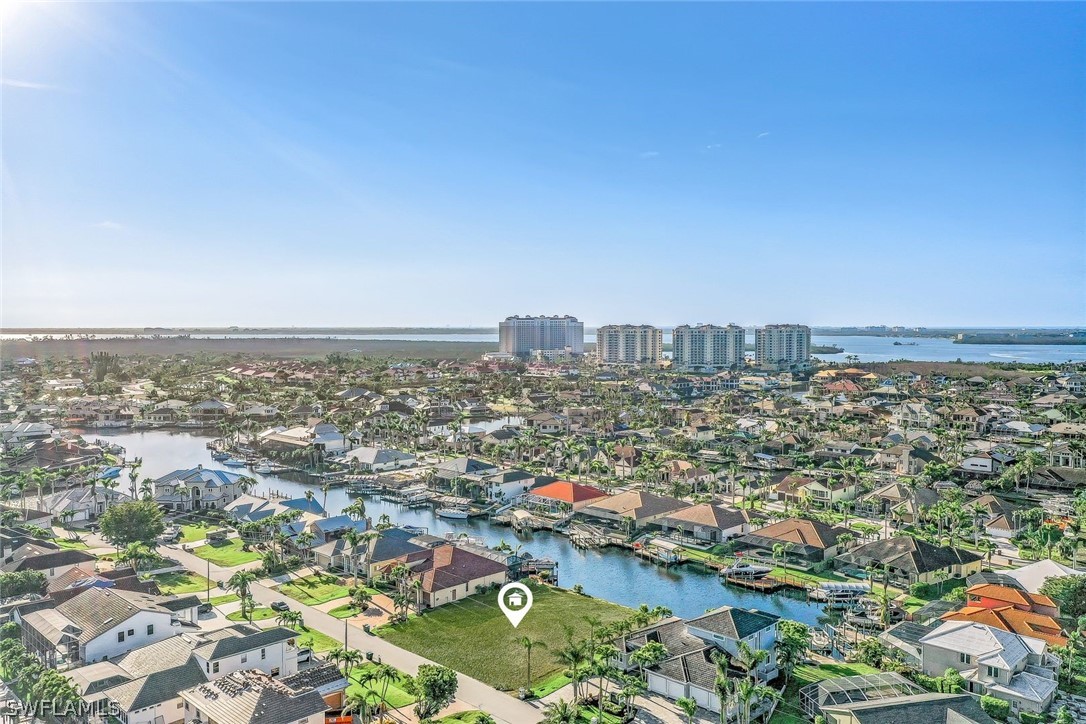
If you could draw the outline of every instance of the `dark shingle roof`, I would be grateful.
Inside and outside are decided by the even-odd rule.
[[[829,705],[825,709],[850,711],[857,724],[899,724],[903,722],[926,722],[930,724],[996,724],[995,720],[984,712],[978,700],[967,694],[952,695],[928,693],[896,698],[856,702],[851,704]]]
[[[779,616],[752,609],[735,608],[726,606],[693,619],[688,622],[690,626],[725,636],[732,639],[741,640],[761,630],[771,627],[779,620]]]
[[[937,546],[911,536],[897,536],[892,538],[875,541],[861,546],[840,557],[846,560],[852,561],[860,565],[866,565],[863,561],[873,561],[912,574],[923,574],[938,571],[952,566],[975,562],[982,557],[967,550]]]
[[[181,665],[155,672],[104,691],[103,695],[116,702],[124,711],[132,711],[156,705],[177,697],[180,691],[206,681],[204,673],[198,662],[189,661]]]
[[[696,651],[674,657],[665,661],[653,668],[653,670],[671,679],[682,682],[688,682],[709,690],[714,690],[717,669],[713,657],[719,651],[714,647],[708,646]]]
[[[283,627],[275,627],[250,635],[225,638],[202,645],[195,649],[194,654],[208,660],[219,659],[249,651],[293,638],[297,638],[298,634],[290,629]]]

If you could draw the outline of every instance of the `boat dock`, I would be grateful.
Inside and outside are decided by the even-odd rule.
[[[807,582],[795,577],[783,574],[778,575],[767,575],[761,578],[746,576],[728,575],[722,576],[726,583],[765,593],[769,593],[788,588],[801,591],[808,594],[812,586]]]

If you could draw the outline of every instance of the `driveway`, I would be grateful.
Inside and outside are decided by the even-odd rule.
[[[364,652],[372,651],[375,657],[410,675],[415,675],[420,665],[435,663],[367,633],[346,621],[338,619],[325,612],[290,599],[289,604],[292,609],[301,611],[307,626],[342,642],[346,631],[348,647]],[[521,701],[463,674],[458,674],[459,682],[457,700],[471,708],[482,709],[504,724],[535,724],[543,719],[542,707]],[[212,581],[225,581],[236,571],[260,567],[259,561],[231,568],[222,568],[206,561],[177,547],[166,547],[166,553],[192,572],[209,576]],[[265,605],[285,597],[264,582],[257,582],[251,588],[251,594],[257,603]]]

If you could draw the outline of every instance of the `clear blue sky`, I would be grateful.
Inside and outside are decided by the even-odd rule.
[[[879,3],[811,4],[47,4],[10,6],[3,17],[3,323],[6,327],[84,325],[493,325],[509,313],[570,313],[590,323],[783,322],[834,324],[1080,325],[1086,323],[1086,62],[1086,7],[1080,4]]]

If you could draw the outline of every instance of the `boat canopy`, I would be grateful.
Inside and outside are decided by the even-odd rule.
[[[827,593],[844,593],[848,592],[867,593],[870,589],[869,584],[862,582],[821,582],[818,588]]]

